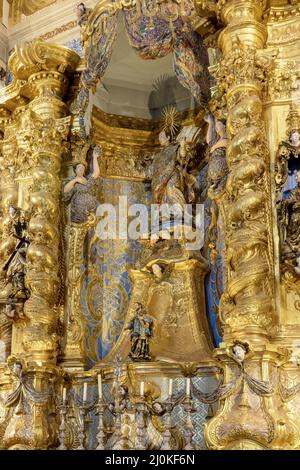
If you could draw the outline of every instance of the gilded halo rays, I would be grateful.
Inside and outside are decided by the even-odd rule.
[[[163,124],[162,131],[168,132],[171,134],[172,140],[180,128],[180,116],[175,107],[173,106],[168,106],[163,109],[162,114],[162,118]]]

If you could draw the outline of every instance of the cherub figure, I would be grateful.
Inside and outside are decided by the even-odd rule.
[[[244,363],[246,356],[248,352],[248,348],[246,344],[242,343],[236,342],[232,348],[232,351],[234,359],[241,365]]]

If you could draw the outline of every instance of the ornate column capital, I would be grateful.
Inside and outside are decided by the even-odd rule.
[[[217,9],[219,16],[225,24],[229,24],[233,21],[238,22],[253,20],[260,21],[262,15],[266,8],[267,4],[267,0],[219,0],[217,3]]]
[[[0,98],[1,114],[7,110],[11,112],[17,109],[21,106],[26,106],[30,101],[35,100],[31,107],[40,114],[47,115],[47,103],[42,107],[38,106],[37,98],[52,101],[56,106],[55,113],[53,106],[50,114],[58,118],[66,115],[67,111],[66,105],[63,101],[64,94],[68,87],[68,76],[74,73],[80,61],[80,57],[72,50],[59,45],[46,43],[38,40],[16,46],[14,51],[10,57],[8,66],[14,77],[13,82],[7,87],[2,89]],[[0,130],[2,120],[0,115]]]
[[[31,157],[32,165],[36,165],[39,154],[47,155],[52,158],[54,166],[57,159],[60,160],[60,156],[64,148],[61,144],[67,140],[69,132],[71,120],[70,116],[59,118],[56,117],[57,111],[57,100],[37,99],[32,102],[29,107],[22,110],[18,117],[17,122],[18,129],[17,140],[19,151],[25,150]],[[50,159],[48,163],[50,165]]]
[[[38,40],[16,46],[14,51],[9,60],[8,66],[15,78],[19,80],[26,80],[33,74],[43,71],[56,71],[62,74],[67,74],[75,70],[80,60],[79,55],[70,49],[60,45],[51,44]]]
[[[265,8],[265,0],[247,0],[243,1],[239,0],[220,0],[218,4],[218,12],[222,21],[226,26],[222,31],[219,37],[219,44],[225,56],[230,53],[235,48],[235,44],[238,40],[245,45],[259,49],[263,48],[267,38],[267,28],[261,21],[262,16]]]

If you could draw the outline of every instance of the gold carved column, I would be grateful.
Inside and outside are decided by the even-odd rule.
[[[9,67],[14,77],[13,83],[3,91],[2,113],[7,114],[2,150],[3,165],[14,162],[17,180],[22,187],[22,191],[7,178],[5,188],[1,187],[3,212],[5,217],[6,208],[12,204],[21,204],[28,217],[27,233],[30,244],[27,252],[26,285],[30,292],[29,297],[24,306],[24,321],[18,332],[17,341],[13,341],[12,356],[8,361],[7,372],[0,377],[0,396],[5,399],[1,401],[2,414],[6,418],[1,424],[0,447],[4,449],[46,449],[56,446],[56,429],[53,396],[60,371],[56,366],[59,341],[59,313],[63,306],[63,288],[62,230],[60,197],[61,193],[61,167],[62,159],[67,150],[71,119],[68,108],[64,101],[67,95],[70,79],[80,60],[76,53],[64,47],[38,41],[16,47],[9,61]],[[29,395],[23,392],[24,385],[33,392]]]
[[[230,141],[227,150],[227,160],[229,171],[224,202],[226,222],[225,239],[226,261],[226,283],[220,306],[220,316],[224,331],[223,342],[214,354],[223,372],[224,387],[219,390],[219,403],[216,415],[206,426],[205,435],[210,449],[249,449],[280,448],[282,436],[288,439],[288,424],[277,399],[278,363],[283,353],[269,342],[276,331],[274,300],[273,252],[269,154],[263,115],[263,95],[266,71],[272,64],[264,50],[267,37],[267,31],[262,19],[266,4],[265,0],[220,0],[217,7],[219,17],[225,26],[219,37],[219,45],[224,55],[216,71],[218,98],[223,97],[227,107],[227,129]]]
[[[17,145],[13,136],[16,130],[15,124],[10,121],[10,112],[2,108],[0,112],[0,129],[2,140],[0,146],[1,150],[0,165],[0,169],[2,178],[1,187],[1,196],[0,207],[1,211],[0,230],[0,262],[2,269],[5,264],[12,251],[15,247],[15,239],[9,232],[10,219],[9,214],[9,209],[11,206],[18,207],[18,184],[16,180],[16,161]],[[0,278],[0,364],[5,362],[11,352],[12,342],[12,319],[6,315],[6,300],[9,295],[10,287],[5,280],[5,273],[2,272]]]
[[[56,362],[57,348],[58,344],[57,325],[60,296],[60,244],[61,240],[60,203],[61,182],[60,178],[61,162],[70,128],[70,119],[67,107],[63,100],[68,87],[68,75],[78,64],[78,56],[72,51],[63,47],[36,42],[16,49],[10,60],[10,67],[16,77],[26,79],[29,92],[32,98],[29,104],[19,111],[18,147],[20,151],[27,153],[32,181],[28,198],[28,208],[30,219],[28,228],[30,243],[27,255],[27,273],[26,282],[31,294],[23,309],[28,322],[23,333],[23,345],[27,360],[42,365]]]
[[[263,107],[262,98],[265,70],[268,59],[261,57],[260,53],[265,44],[267,33],[261,19],[265,2],[260,0],[238,1],[219,1],[221,18],[227,26],[221,33],[219,41],[224,57],[219,66],[217,77],[221,91],[225,94],[228,111],[227,127],[230,139],[227,154],[227,160],[230,172],[226,186],[227,218],[226,243],[227,257],[227,288],[222,300],[220,315],[224,328],[224,340],[237,339],[248,340],[252,338],[257,343],[265,342],[272,335],[274,324],[273,286],[272,275],[273,271],[272,226],[270,205],[269,156],[265,129],[263,119]]]

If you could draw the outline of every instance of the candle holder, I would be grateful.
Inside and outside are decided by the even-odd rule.
[[[59,435],[59,440],[60,444],[57,450],[67,450],[66,443],[66,419],[68,408],[67,404],[63,401],[59,406],[58,405],[60,418]]]
[[[96,406],[97,414],[99,417],[97,440],[98,444],[96,450],[105,450],[105,439],[106,435],[104,429],[104,416],[105,406],[106,406],[102,398],[99,398],[99,402]]]
[[[171,412],[173,411],[174,405],[171,397],[169,397],[167,401],[162,404],[164,411],[164,430],[162,434],[163,438],[162,444],[161,446],[161,450],[171,450],[171,431],[172,425]]]
[[[194,446],[193,446],[192,442],[194,435],[194,426],[192,420],[192,413],[196,412],[196,409],[193,401],[189,395],[183,402],[182,404],[183,408],[186,413],[185,433],[186,439],[186,444],[184,448],[184,450],[194,450]]]
[[[122,413],[118,400],[115,404],[114,409],[112,412],[115,418],[114,440],[113,450],[122,450],[121,439],[122,435],[121,430],[121,423]]]
[[[147,406],[144,397],[140,396],[135,404],[135,414],[137,426],[136,434],[136,438],[135,449],[138,450],[147,450],[147,427],[145,421],[147,414]]]
[[[120,404],[119,390],[120,382],[120,378],[122,374],[122,359],[119,354],[116,358],[114,370],[114,374],[116,378],[115,387],[115,399],[112,405],[112,409],[111,411],[115,418],[114,445],[114,450],[122,450],[121,441],[122,434],[121,431],[121,422],[122,412]]]
[[[83,404],[79,406],[79,444],[76,450],[85,450],[84,444],[85,436],[85,426],[87,410],[89,407],[90,406],[85,403],[83,403]]]

